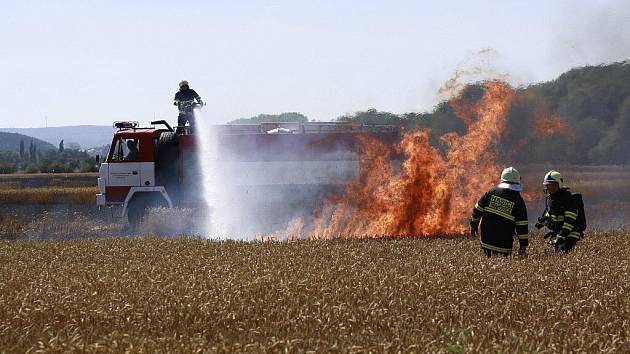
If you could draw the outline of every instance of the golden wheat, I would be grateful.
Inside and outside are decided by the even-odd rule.
[[[7,204],[95,204],[97,189],[96,187],[46,187],[42,188],[6,188],[0,189],[0,203]]]
[[[27,187],[88,187],[97,185],[97,181],[98,173],[72,173],[64,174],[43,173],[39,174],[16,174],[0,175],[0,189],[4,188]]]
[[[42,241],[0,242],[0,351],[13,352],[38,351],[191,352],[199,351],[258,352],[330,352],[508,352],[513,353],[606,352],[611,353],[630,352],[630,269],[628,232],[592,232],[571,255],[554,255],[540,238],[532,239],[529,258],[487,259],[482,256],[477,241],[468,238],[281,242],[258,243],[220,242],[197,239],[100,239],[50,242]]]

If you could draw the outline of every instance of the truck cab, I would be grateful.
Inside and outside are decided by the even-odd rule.
[[[118,128],[113,137],[110,149],[104,162],[100,165],[98,183],[97,205],[104,206],[122,206],[122,216],[128,211],[130,205],[137,204],[136,199],[148,199],[151,195],[160,204],[171,206],[173,205],[164,187],[156,185],[156,164],[157,144],[162,133],[169,130],[150,128],[139,128],[137,122],[115,122],[114,127]]]

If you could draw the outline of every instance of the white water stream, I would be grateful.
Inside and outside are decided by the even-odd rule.
[[[218,239],[222,239],[233,238],[238,235],[232,235],[233,228],[230,222],[229,204],[229,197],[220,173],[219,158],[218,140],[212,124],[210,114],[206,113],[201,109],[196,109],[196,123],[194,132],[198,144],[198,150],[197,156],[201,171],[199,176],[202,180],[202,199],[205,205],[205,209],[203,209],[202,224],[203,236],[207,238]]]

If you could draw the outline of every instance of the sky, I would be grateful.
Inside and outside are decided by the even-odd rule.
[[[630,56],[630,2],[626,0],[554,1],[447,1],[347,1],[341,0],[327,1],[187,1],[16,1],[0,0],[0,127],[33,127],[94,124],[109,125],[115,120],[137,120],[144,124],[154,119],[176,121],[177,111],[171,102],[179,81],[186,79],[207,103],[204,115],[218,124],[263,113],[301,112],[312,120],[329,121],[345,114],[372,108],[396,113],[430,111],[439,100],[438,90],[458,69],[481,64],[490,72],[506,74],[513,85],[524,85],[553,79],[570,68],[627,60]]]

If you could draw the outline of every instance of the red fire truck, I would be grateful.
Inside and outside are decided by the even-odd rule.
[[[396,126],[309,122],[305,123],[275,123],[220,125],[212,127],[214,143],[217,148],[214,166],[222,174],[223,188],[230,189],[231,197],[245,202],[244,218],[256,219],[257,224],[278,225],[294,217],[307,215],[323,202],[326,195],[341,188],[349,180],[355,177],[358,164],[356,155],[357,137],[369,135],[393,145],[400,139],[400,131]],[[120,217],[126,216],[130,225],[136,226],[149,208],[158,206],[196,208],[203,205],[201,189],[204,177],[199,166],[200,145],[198,139],[199,134],[193,134],[188,127],[178,127],[177,132],[164,121],[154,121],[151,127],[141,128],[137,122],[115,122],[116,131],[113,137],[110,150],[100,167],[96,200],[99,206],[116,207]]]

